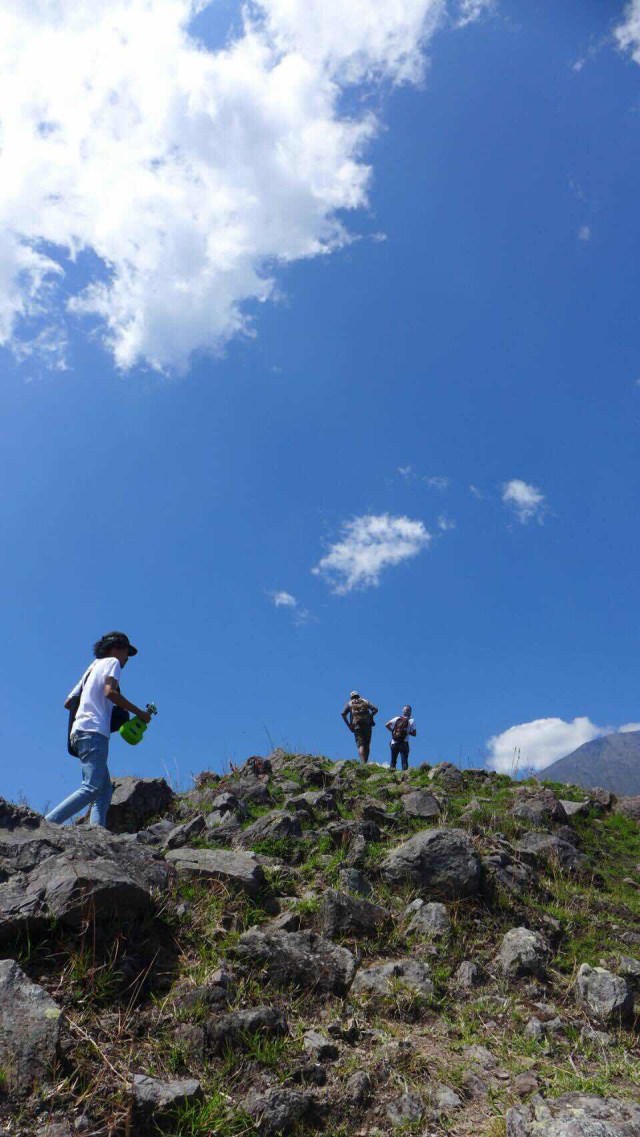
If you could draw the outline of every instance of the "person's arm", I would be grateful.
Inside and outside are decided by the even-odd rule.
[[[118,682],[114,677],[108,677],[105,681],[104,689],[105,697],[111,701],[114,705],[119,707],[140,718],[143,722],[148,723],[151,721],[151,716],[148,711],[143,710],[125,698],[120,692]]]
[[[375,717],[378,712],[378,708],[376,707],[371,703],[369,703],[369,706],[372,722],[375,722]]]
[[[67,711],[71,709],[72,701],[81,693],[83,684],[83,679],[80,679],[69,693],[64,703],[64,707]]]
[[[348,718],[349,713],[350,709],[347,704],[341,713],[343,719],[349,730],[353,732],[353,727]]]
[[[416,725],[415,727],[415,723],[412,719],[413,724],[410,728],[409,732],[408,732],[411,736],[415,737],[417,734]]]
[[[385,724],[386,728],[387,729],[392,732],[393,728],[393,720],[394,719],[390,720]]]

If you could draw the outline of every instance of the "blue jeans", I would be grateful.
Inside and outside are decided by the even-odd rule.
[[[402,765],[402,770],[408,770],[409,746],[408,741],[394,741],[392,740],[390,744],[391,752],[391,759],[390,768],[395,770],[398,756],[400,756]]]
[[[82,766],[82,786],[66,798],[45,817],[46,822],[61,823],[91,804],[90,825],[106,827],[106,821],[113,790],[109,771],[107,766],[109,738],[96,732],[77,731],[73,736]]]

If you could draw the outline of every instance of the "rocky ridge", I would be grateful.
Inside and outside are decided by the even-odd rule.
[[[526,785],[486,771],[461,771],[446,763],[403,772],[276,751],[263,774],[253,761],[223,777],[205,771],[187,793],[176,794],[160,779],[121,779],[109,824],[117,833],[51,825],[24,807],[0,801],[0,1131],[14,1137],[137,1137],[156,1133],[193,1137],[319,1133],[329,1137],[384,1137],[394,1133],[482,1135],[499,1137],[640,1137],[640,1065],[636,993],[640,979],[640,827],[610,794],[530,781]]]

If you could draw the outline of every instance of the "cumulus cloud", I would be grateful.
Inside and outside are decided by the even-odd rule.
[[[329,551],[311,571],[327,580],[336,594],[344,595],[356,589],[361,589],[378,585],[383,571],[416,556],[431,543],[432,537],[421,521],[413,520],[405,516],[395,517],[387,514],[369,515],[354,518],[344,523],[340,539],[330,547]]]
[[[420,80],[430,37],[447,16],[476,19],[485,5],[475,0],[311,0],[254,0],[244,7],[241,32],[216,51],[194,37],[191,23],[213,0],[58,0],[0,1],[0,343],[25,351],[47,315],[50,327],[64,329],[76,316],[98,326],[120,369],[144,363],[160,370],[183,369],[195,350],[218,350],[233,336],[251,333],[255,305],[274,297],[277,266],[335,251],[350,240],[343,214],[366,205],[370,172],[363,155],[379,124],[370,109],[344,109],[344,93],[350,86],[383,80],[394,85]]]
[[[547,508],[545,496],[538,488],[519,479],[514,479],[502,485],[502,501],[509,508],[514,511],[518,519],[523,525],[535,520],[541,524]]]
[[[488,767],[502,773],[512,774],[526,770],[539,771],[592,739],[611,733],[640,730],[640,723],[629,723],[617,728],[596,726],[588,717],[582,716],[570,721],[550,717],[516,725],[491,738],[488,743],[489,756],[487,760]]]
[[[620,49],[630,52],[636,63],[640,64],[640,0],[631,0],[625,10],[623,22],[615,29],[615,36]]]

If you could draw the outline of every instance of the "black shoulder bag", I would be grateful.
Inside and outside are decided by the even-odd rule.
[[[91,671],[92,664],[83,677],[79,693],[70,699],[67,738],[67,749],[69,754],[75,757],[79,757],[72,741],[72,733],[75,720],[79,707],[83,689]],[[114,705],[112,711],[110,725],[110,729],[111,733],[118,731],[131,717],[128,711]]]

